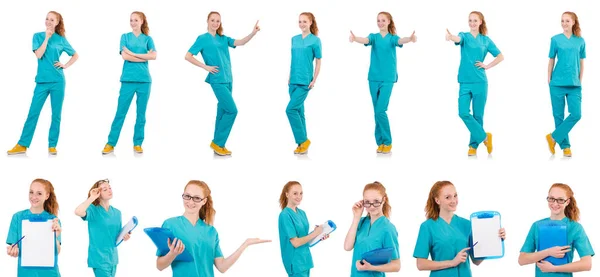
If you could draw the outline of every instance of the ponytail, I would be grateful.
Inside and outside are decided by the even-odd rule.
[[[286,206],[287,208],[288,200],[286,194],[291,188],[292,187],[296,185],[301,185],[299,182],[295,181],[290,181],[283,187],[279,200],[280,208],[283,210]]]
[[[553,188],[559,188],[565,191],[566,195],[569,200],[569,204],[565,207],[565,216],[571,220],[576,222],[579,221],[580,216],[580,212],[575,198],[572,189],[568,185],[561,183],[556,183],[551,186],[550,190]]]
[[[481,23],[479,27],[479,33],[483,35],[487,35],[487,27],[486,22],[484,16],[481,12],[477,11],[474,11],[470,13],[472,14],[476,14],[480,19],[481,21]]]
[[[186,186],[186,188],[190,185],[195,185],[199,187],[203,190],[205,196],[206,202],[202,207],[199,212],[199,218],[207,224],[209,225],[213,225],[216,212],[213,206],[214,206],[212,198],[210,189],[206,183],[202,181],[196,180],[190,180]]]
[[[299,15],[304,15],[308,17],[311,22],[310,31],[313,35],[318,36],[318,28],[315,16],[310,12],[304,12]]]
[[[380,182],[376,181],[375,182],[368,184],[364,187],[363,193],[369,190],[375,190],[379,192],[383,197],[383,206],[382,211],[384,216],[388,218],[390,217],[391,211],[391,204],[390,206],[389,198],[386,192],[386,189]]]
[[[432,187],[429,194],[425,209],[426,214],[426,218],[429,219],[437,220],[439,217],[440,212],[440,208],[438,204],[436,203],[435,198],[438,197],[440,192],[442,188],[448,185],[450,185],[455,186],[449,181],[437,181]]]
[[[32,183],[38,183],[43,185],[46,191],[49,195],[48,199],[44,201],[43,207],[46,212],[55,216],[58,216],[59,204],[58,204],[54,188],[51,182],[45,179],[38,178],[38,179],[33,180]]]
[[[390,33],[392,35],[396,35],[396,29],[395,24],[393,20],[392,16],[389,12],[385,12],[383,11],[378,14],[382,15],[381,14],[385,15],[388,19],[390,23],[389,22],[388,29],[388,33]]]

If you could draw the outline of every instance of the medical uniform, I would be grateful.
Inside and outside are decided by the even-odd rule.
[[[459,68],[458,79],[460,85],[458,103],[459,115],[465,124],[471,134],[470,139],[469,146],[476,149],[487,137],[483,127],[483,121],[484,111],[487,99],[488,87],[487,77],[484,69],[476,66],[477,61],[483,63],[488,51],[492,56],[496,57],[501,53],[492,40],[486,35],[479,34],[475,37],[469,32],[461,32],[458,36],[462,39],[454,45],[460,45],[461,49],[461,59]],[[473,113],[471,114],[470,110],[471,104],[473,107]]]
[[[428,259],[430,255],[432,261],[444,261],[453,260],[461,250],[470,246],[471,222],[454,214],[449,224],[445,220],[438,218],[437,220],[429,219],[421,224],[413,256],[415,258]],[[472,277],[470,267],[470,256],[467,260],[454,267],[429,272],[431,277]]]
[[[307,97],[309,90],[309,86],[313,79],[314,70],[313,65],[314,59],[322,59],[322,51],[321,42],[318,37],[312,34],[308,34],[304,39],[301,34],[292,38],[290,79],[289,82],[289,90],[290,100],[286,108],[286,113],[292,129],[296,144],[301,144],[308,140],[304,112],[304,102]]]
[[[76,52],[71,46],[66,38],[56,33],[52,34],[47,43],[46,50],[41,58],[37,60],[38,65],[35,79],[36,85],[28,115],[21,134],[18,144],[22,146],[29,147],[33,137],[36,128],[40,113],[49,95],[52,112],[51,126],[49,131],[48,144],[49,147],[56,147],[59,138],[62,108],[65,90],[65,79],[63,69],[55,67],[54,64],[59,61],[60,56],[64,52],[72,57]],[[46,32],[34,33],[32,49],[35,52],[43,43],[46,37]]]
[[[379,217],[375,222],[371,223],[370,216],[362,217],[359,222],[356,233],[354,248],[351,266],[351,277],[381,277],[385,276],[385,273],[372,271],[358,271],[356,267],[356,262],[362,260],[362,255],[367,252],[377,249],[386,248],[393,248],[391,260],[396,260],[400,258],[398,238],[398,233],[394,225],[390,222],[388,218],[384,216]]]
[[[568,135],[571,130],[581,118],[581,100],[582,96],[581,92],[580,71],[580,60],[586,58],[585,42],[583,38],[573,35],[569,39],[563,34],[559,34],[552,37],[550,46],[549,59],[559,58],[551,75],[550,90],[551,101],[555,125],[556,128],[552,134],[553,139],[558,143],[561,149],[570,148],[570,143]],[[568,105],[569,116],[565,119],[565,98]]]
[[[187,251],[192,255],[194,260],[190,262],[173,261],[171,265],[173,277],[214,277],[213,263],[216,258],[223,258],[219,243],[219,238],[216,229],[212,226],[199,219],[194,227],[188,219],[183,216],[179,216],[168,219],[163,223],[162,228],[167,228],[171,230],[176,238],[180,240],[185,246],[185,251]],[[157,251],[157,256],[161,254]]]
[[[314,267],[309,245],[308,243],[296,248],[292,244],[290,240],[294,238],[301,238],[308,235],[310,226],[306,215],[304,211],[298,208],[294,212],[291,208],[285,207],[281,212],[278,219],[280,245],[282,260],[287,273],[291,277],[308,277],[309,275],[310,269]]]
[[[25,220],[37,219],[48,220],[52,220],[57,217],[45,211],[40,214],[32,214],[30,210],[28,209],[14,214],[11,221],[6,242],[9,246],[15,243],[23,236],[22,231],[22,221]],[[22,240],[18,245],[19,249],[18,266],[17,277],[61,277],[58,266],[51,268],[43,268],[21,267],[21,263],[22,247],[21,249]],[[57,239],[60,244],[61,241],[61,235],[59,235]],[[55,254],[58,255],[58,249],[55,245]],[[50,228],[47,232],[53,232]]]
[[[136,120],[133,140],[134,146],[141,146],[143,142],[146,119],[145,115],[150,94],[152,80],[149,72],[148,61],[138,62],[133,62],[125,60],[123,66],[121,78],[121,88],[119,94],[118,105],[115,117],[112,123],[107,144],[114,147],[117,144],[124,121],[134,96],[136,94]],[[137,54],[146,54],[150,51],[157,52],[152,38],[142,33],[136,37],[134,33],[130,32],[121,36],[119,53],[121,53],[124,47]]]
[[[392,140],[390,126],[387,114],[386,113],[394,84],[398,81],[397,66],[396,47],[402,48],[403,44],[398,44],[399,36],[388,33],[384,38],[380,33],[373,33],[368,36],[369,42],[364,46],[371,46],[371,51],[370,66],[368,75],[369,87],[375,114],[375,138],[377,145],[392,145]]]
[[[567,224],[567,240],[568,244],[571,248],[571,250],[565,254],[569,263],[573,262],[574,252],[575,249],[580,257],[591,256],[595,255],[590,242],[581,224],[580,224],[565,217],[561,221]],[[549,218],[545,218],[534,223],[532,226],[520,251],[526,253],[533,253],[540,249],[539,248],[538,225],[552,220]],[[568,277],[573,276],[573,273],[564,272],[558,273],[544,273],[535,265],[535,277]]]
[[[100,205],[91,205],[86,209],[86,214],[82,219],[88,222],[89,241],[88,256],[88,267],[92,268],[96,277],[115,277],[118,260],[118,253],[116,245],[116,239],[121,231],[122,223],[121,212],[117,209],[111,206],[106,210]]]
[[[218,73],[209,73],[204,81],[210,84],[218,101],[216,118],[213,142],[220,147],[224,147],[227,141],[236,118],[238,111],[232,95],[232,74],[229,47],[236,48],[234,39],[224,35],[215,34],[215,37],[209,33],[199,35],[194,43],[188,51],[193,55],[200,53],[206,65],[211,66],[217,66]]]

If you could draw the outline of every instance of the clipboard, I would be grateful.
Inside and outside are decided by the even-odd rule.
[[[333,221],[329,220],[328,221],[324,223],[323,232],[319,235],[309,242],[309,247],[312,247],[318,244],[324,236],[329,234],[336,230],[338,228],[337,227]]]
[[[133,216],[131,220],[123,227],[118,236],[116,240],[116,247],[120,245],[123,241],[123,236],[124,238],[125,234],[129,233],[135,229],[137,227],[138,223],[137,217]]]
[[[144,231],[150,238],[153,242],[157,248],[159,253],[159,256],[163,256],[167,254],[169,250],[167,239],[168,239],[172,242],[175,237],[171,230],[166,228],[153,227],[151,228],[145,228]],[[193,257],[189,252],[187,248],[173,260],[175,261],[188,262],[193,262]]]
[[[543,221],[538,224],[538,251],[544,250],[556,246],[568,246],[567,231],[567,225],[565,222],[556,220],[546,220],[548,221]],[[567,256],[566,254],[563,258],[557,258],[550,256],[543,259],[554,265],[563,265],[568,263]]]
[[[504,241],[498,236],[498,230],[502,228],[501,221],[501,216],[499,212],[495,211],[479,211],[471,214],[470,218],[472,234],[471,250],[475,259],[495,259],[502,258],[505,253]]]
[[[393,254],[394,248],[380,248],[362,254],[362,260],[366,261],[372,265],[382,265],[391,262],[392,254]]]
[[[20,267],[47,269],[51,269],[57,267],[57,256],[56,233],[52,229],[53,221],[46,217],[37,216],[33,216],[28,219],[24,219],[22,222],[21,231],[24,236],[19,245]]]

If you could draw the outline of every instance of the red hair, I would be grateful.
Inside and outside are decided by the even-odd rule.
[[[206,202],[202,207],[199,212],[199,218],[209,225],[213,225],[216,212],[213,206],[213,202],[210,189],[206,183],[202,181],[196,180],[190,180],[184,189],[191,185],[195,185],[199,187],[203,190],[205,196]]]
[[[44,203],[43,207],[45,211],[55,216],[58,216],[59,206],[54,189],[54,188],[51,182],[45,179],[44,179],[39,178],[32,181],[32,185],[34,183],[38,183],[43,185],[45,190],[49,195],[48,199],[44,201]]]
[[[149,26],[147,20],[147,19],[144,13],[139,11],[135,11],[131,13],[133,14],[131,15],[135,14],[139,16],[143,22],[141,28],[141,32],[146,35],[149,35]]]
[[[479,27],[479,33],[483,35],[487,35],[487,29],[486,22],[484,16],[481,12],[477,11],[473,11],[469,14],[475,14],[479,17],[481,21],[481,25]]]
[[[569,204],[565,207],[565,216],[573,221],[578,221],[580,212],[572,190],[567,184],[560,183],[556,183],[551,186],[551,187],[549,191],[554,188],[559,188],[565,191],[566,195],[569,200]]]
[[[63,18],[61,14],[55,11],[48,12],[54,14],[57,18],[58,22],[57,26],[56,26],[54,31],[61,36],[65,37],[65,29],[64,22]]]
[[[391,213],[391,205],[390,205],[388,196],[386,192],[386,188],[379,182],[375,181],[375,182],[368,184],[364,187],[363,194],[367,191],[370,190],[374,190],[380,193],[383,197],[383,202],[384,202],[382,210],[383,210],[383,215],[388,218],[390,218],[389,217]]]
[[[566,11],[568,12],[564,12],[563,15],[570,15],[574,22],[574,24],[572,27],[572,31],[574,35],[580,37],[581,35],[581,31],[580,24],[578,18],[578,17],[574,12]]]
[[[223,31],[222,22],[220,22],[219,27],[216,31],[217,34],[221,36],[223,35]],[[207,23],[208,21],[209,20],[211,15],[215,14],[219,16],[220,17],[221,17],[220,13],[219,13],[215,11],[212,11],[208,14],[207,19]]]
[[[426,218],[429,219],[437,220],[439,217],[440,212],[440,208],[438,204],[437,204],[435,200],[439,195],[442,188],[449,185],[454,186],[450,181],[437,181],[432,187],[429,194],[425,209],[426,214]]]
[[[318,28],[315,16],[310,12],[304,12],[299,15],[302,15],[307,16],[311,22],[310,31],[313,35],[318,36]]]
[[[378,14],[379,15],[385,15],[390,22],[388,26],[388,32],[393,35],[396,35],[396,29],[395,24],[393,20],[392,15],[388,12],[383,11]]]

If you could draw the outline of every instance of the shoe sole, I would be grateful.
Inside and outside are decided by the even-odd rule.
[[[7,151],[7,155],[15,155],[24,154],[27,152],[15,152],[17,153],[13,152],[14,153],[8,153]]]
[[[57,155],[57,153],[52,153],[50,152],[47,154],[52,155]]]
[[[102,155],[105,155],[110,154],[114,152],[114,150],[109,152],[104,152],[103,150]]]

